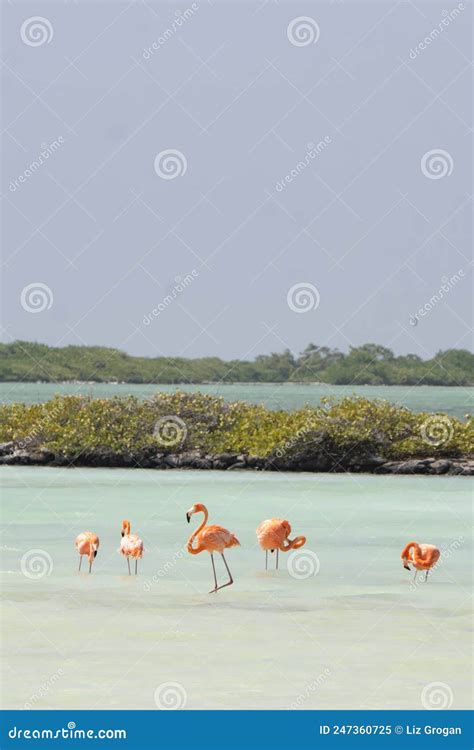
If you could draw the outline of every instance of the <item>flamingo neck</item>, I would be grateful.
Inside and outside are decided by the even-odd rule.
[[[402,552],[401,557],[405,559],[409,558],[410,551],[413,547],[414,553],[414,558],[419,555],[420,555],[421,551],[420,547],[418,543],[414,541],[412,541],[407,544]]]
[[[284,541],[282,547],[281,546],[282,551],[288,551],[292,549],[297,549],[305,544],[306,540],[305,536],[297,536],[292,540],[288,538]]]
[[[201,547],[194,548],[193,545],[194,540],[201,531],[205,526],[208,519],[208,513],[207,508],[204,507],[202,511],[198,511],[204,513],[204,517],[201,523],[195,531],[191,535],[188,540],[187,549],[191,554],[196,554],[201,551]]]

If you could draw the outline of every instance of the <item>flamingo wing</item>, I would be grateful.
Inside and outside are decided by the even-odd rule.
[[[133,534],[129,534],[122,537],[120,547],[120,551],[122,555],[136,557],[141,558],[144,550],[143,540],[137,535]]]
[[[98,536],[92,532],[88,531],[79,534],[75,541],[75,545],[78,552],[82,555],[89,555],[92,549],[93,551],[97,551],[99,547],[100,542]]]
[[[421,562],[425,565],[430,567],[434,565],[438,560],[440,556],[440,552],[438,548],[433,545],[427,544],[421,544],[420,546],[422,559]]]
[[[280,549],[291,531],[291,527],[287,520],[277,518],[275,519],[269,519],[261,523],[256,531],[259,544],[264,550],[273,549]]]
[[[197,537],[199,545],[210,552],[221,552],[228,547],[235,546],[240,544],[234,534],[219,525],[211,525],[203,528]]]

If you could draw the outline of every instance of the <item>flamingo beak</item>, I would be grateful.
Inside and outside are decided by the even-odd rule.
[[[121,534],[122,537],[126,536],[125,535],[124,531],[122,531]]]
[[[94,553],[94,558],[97,557],[97,550],[95,550]]]
[[[188,511],[186,514],[187,522],[190,523],[191,514]]]
[[[410,567],[406,564],[403,565],[403,566],[406,570],[411,571]]]

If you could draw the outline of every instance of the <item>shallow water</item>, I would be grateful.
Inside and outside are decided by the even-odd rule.
[[[176,683],[158,700],[185,701],[186,708],[421,708],[421,690],[434,682],[442,682],[454,709],[469,707],[469,604],[471,551],[466,538],[470,524],[470,479],[459,477],[428,477],[285,474],[3,467],[2,591],[3,595],[3,700],[6,708],[155,708],[155,690],[164,683]],[[208,504],[211,523],[220,523],[236,533],[242,545],[226,553],[236,584],[211,595],[212,572],[208,553],[190,557],[183,548],[191,527],[186,523],[185,512],[197,500]],[[309,541],[292,561],[295,578],[288,572],[289,555],[280,554],[280,571],[264,571],[264,555],[256,545],[255,528],[262,519],[274,516],[288,517],[295,535],[304,533]],[[411,585],[413,575],[402,569],[399,551],[412,538],[437,544],[446,553],[426,584]],[[145,552],[137,577],[126,575],[126,562],[117,552],[122,518],[131,518],[132,528],[144,538]],[[89,529],[98,533],[102,544],[91,575],[77,573],[76,534]],[[25,575],[21,571],[21,558],[32,549],[39,549],[40,566],[24,558]],[[222,561],[217,560],[218,574],[224,580]],[[45,569],[50,575],[32,578]]]
[[[84,394],[96,397],[106,397],[131,394],[139,398],[148,398],[158,391],[173,392],[179,389],[190,392],[198,391],[224,397],[228,401],[243,400],[253,403],[262,403],[272,409],[298,409],[306,404],[318,405],[323,397],[332,396],[338,399],[355,394],[370,398],[384,398],[395,404],[406,406],[415,411],[444,412],[460,418],[473,411],[474,399],[474,388],[461,387],[411,386],[338,386],[324,384],[295,384],[287,383],[279,384],[271,383],[175,385],[88,383],[0,383],[0,402],[7,403],[17,401],[28,403],[36,403],[45,401],[57,394]]]

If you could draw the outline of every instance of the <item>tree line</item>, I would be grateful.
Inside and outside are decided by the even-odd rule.
[[[474,384],[474,354],[464,349],[450,349],[438,352],[433,358],[424,360],[415,354],[396,356],[389,348],[372,343],[350,348],[347,354],[332,348],[311,343],[296,357],[290,350],[258,356],[252,361],[231,360],[225,361],[216,357],[189,359],[174,357],[135,357],[113,348],[93,346],[71,346],[56,348],[44,344],[20,341],[0,345],[0,382],[37,382],[83,381],[172,384],[218,382],[322,382],[331,384],[416,385],[470,386]]]

